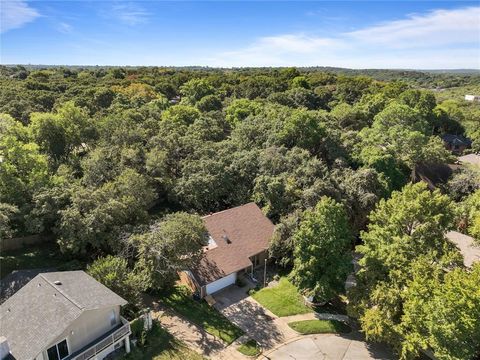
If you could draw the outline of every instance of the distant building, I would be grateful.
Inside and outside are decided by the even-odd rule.
[[[480,102],[480,96],[476,95],[465,95],[465,101],[473,101],[471,102],[475,101]]]
[[[173,97],[173,98],[169,100],[169,103],[173,105],[177,104],[181,101],[181,97],[180,96],[177,96]]]
[[[471,147],[472,142],[471,140],[460,135],[446,134],[442,136],[442,139],[446,149],[451,151],[456,154],[462,154],[465,149]]]

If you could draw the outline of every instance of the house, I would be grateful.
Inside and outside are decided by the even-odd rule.
[[[209,215],[202,218],[208,233],[209,239],[200,262],[193,268],[180,274],[181,280],[199,294],[202,298],[234,284],[240,274],[252,272],[254,268],[264,265],[268,255],[267,251],[274,231],[274,225],[262,212],[254,202]]]
[[[125,346],[125,351],[130,352],[129,334],[131,333],[129,323],[120,316],[120,308],[128,302],[82,271],[40,273],[4,302],[0,307],[0,338],[4,338],[1,345],[2,352],[8,349],[10,358],[18,360],[82,360],[91,359],[100,360],[116,349]]]
[[[475,101],[480,102],[480,96],[474,95],[465,95],[465,101],[473,101],[471,102]]]
[[[460,251],[464,258],[464,265],[468,267],[472,266],[473,262],[480,261],[480,247],[475,245],[474,240],[472,237],[463,234],[456,231],[451,231],[446,234],[447,239],[454,243]]]
[[[455,164],[420,164],[415,167],[415,182],[422,181],[426,183],[429,189],[433,191],[438,188],[447,183],[447,182],[455,170],[461,167]]]
[[[442,139],[444,143],[446,149],[451,151],[454,153],[461,154],[466,148],[470,148],[472,143],[473,142],[469,139],[465,138],[464,136],[451,134],[446,134],[442,136]]]

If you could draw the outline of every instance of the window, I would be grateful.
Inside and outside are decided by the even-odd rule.
[[[66,339],[51,347],[47,350],[48,360],[60,360],[66,358],[69,354],[68,346],[66,340]]]
[[[117,322],[115,310],[111,310],[110,315],[110,322],[111,326],[113,326],[117,324]]]

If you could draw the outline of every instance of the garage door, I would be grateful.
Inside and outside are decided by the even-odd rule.
[[[213,282],[207,285],[206,286],[206,294],[208,295],[218,291],[226,287],[235,283],[236,279],[236,273],[233,273],[229,275]]]

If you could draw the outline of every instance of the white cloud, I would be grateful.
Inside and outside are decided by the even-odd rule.
[[[406,19],[393,21],[348,33],[345,35],[362,42],[378,44],[395,48],[426,46],[455,43],[478,43],[480,40],[480,7],[469,7],[465,8],[452,10],[436,10],[424,15],[413,14]]]
[[[73,27],[69,24],[64,22],[59,22],[57,26],[57,30],[62,33],[67,34],[71,33],[73,31]]]
[[[358,68],[371,68],[375,67],[392,68],[460,68],[465,67],[480,68],[480,6],[453,10],[436,10],[423,15],[410,15],[406,19],[387,22],[351,32],[334,34],[329,37],[321,37],[305,34],[285,34],[258,38],[252,44],[235,51],[222,52],[204,60],[206,64],[216,66],[335,66]]]
[[[28,23],[34,20],[40,15],[37,10],[29,6],[25,1],[21,0],[0,0],[0,14],[1,12],[0,21],[0,33],[3,33],[9,30],[19,28]]]
[[[147,22],[150,13],[148,12],[138,4],[129,2],[127,3],[118,3],[113,5],[111,9],[110,15],[116,18],[122,22],[128,25],[132,26],[143,23]]]

